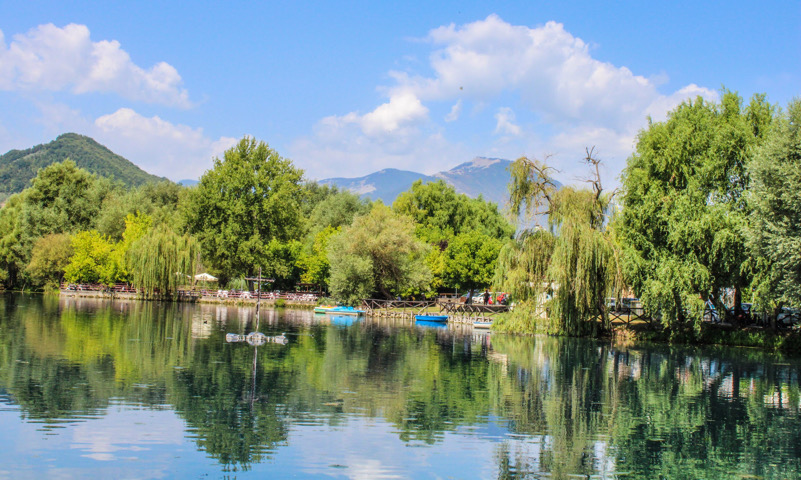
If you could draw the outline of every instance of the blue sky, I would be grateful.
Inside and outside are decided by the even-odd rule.
[[[766,93],[770,102],[783,106],[801,91],[801,3],[797,1],[731,2],[348,2],[65,2],[33,1],[0,3],[0,152],[45,143],[70,130],[91,136],[150,172],[176,180],[199,177],[226,148],[246,134],[264,141],[305,171],[308,178],[353,177],[390,167],[430,173],[451,168],[476,156],[549,158],[566,183],[587,176],[580,162],[586,147],[593,146],[606,164],[604,182],[613,186],[648,115],[657,121],[684,99],[700,95],[715,100],[723,85],[748,99],[753,93]]]

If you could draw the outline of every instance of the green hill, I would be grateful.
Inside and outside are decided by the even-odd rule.
[[[30,180],[35,177],[38,170],[51,164],[69,159],[75,162],[77,166],[97,175],[118,180],[129,186],[135,186],[150,182],[158,182],[166,179],[147,173],[123,157],[114,153],[91,138],[73,133],[66,133],[49,143],[24,150],[11,150],[0,157],[0,199],[4,199],[10,195],[21,191],[30,185]]]

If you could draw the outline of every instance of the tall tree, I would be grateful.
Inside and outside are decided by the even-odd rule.
[[[410,217],[415,221],[415,234],[427,243],[440,245],[443,250],[451,239],[465,232],[477,230],[492,238],[511,238],[514,232],[514,228],[499,211],[497,205],[485,201],[481,198],[472,199],[465,195],[457,193],[454,188],[441,180],[427,183],[417,180],[410,189],[400,194],[396,199],[392,207],[396,213]]]
[[[133,284],[149,296],[155,295],[170,296],[176,292],[178,287],[187,283],[187,278],[194,276],[198,250],[196,241],[189,234],[179,235],[168,226],[163,224],[153,228],[132,242],[127,252],[127,265],[130,270]]]
[[[374,205],[368,214],[357,217],[351,225],[329,239],[329,257],[331,273],[330,288],[334,297],[352,304],[377,294],[385,298],[389,298],[415,290],[424,290],[430,280],[430,273],[424,262],[427,246],[413,236],[414,225],[410,218],[394,214],[390,209],[379,202]]]
[[[224,282],[233,277],[252,273],[261,265],[266,276],[290,268],[277,263],[281,258],[270,249],[271,242],[286,242],[299,238],[301,227],[302,170],[296,168],[291,161],[280,156],[265,143],[246,136],[235,146],[225,152],[222,159],[215,159],[213,168],[205,173],[191,195],[185,212],[187,228],[200,242],[205,260],[209,262]]]
[[[410,189],[400,194],[393,204],[393,210],[414,220],[416,237],[435,247],[428,252],[426,261],[432,274],[431,290],[458,286],[462,287],[485,286],[490,284],[485,273],[494,268],[497,257],[496,243],[513,238],[514,226],[501,214],[496,205],[481,198],[472,199],[465,195],[457,193],[454,188],[441,180],[427,183],[417,180]],[[477,235],[486,240],[489,249],[483,249],[473,242]],[[473,255],[469,264],[460,263],[464,255]],[[455,239],[459,239],[459,249],[448,247]],[[495,256],[486,254],[494,252]]]
[[[755,96],[747,108],[743,110],[741,97],[725,90],[720,104],[699,99],[685,102],[671,112],[665,122],[651,123],[639,135],[635,153],[630,157],[623,174],[624,206],[618,227],[624,250],[624,263],[628,281],[649,311],[660,312],[665,326],[699,325],[704,302],[710,298],[722,310],[720,298],[724,288],[733,287],[738,294],[748,284],[747,255],[745,244],[745,229],[748,214],[744,194],[749,184],[747,166],[752,148],[758,144],[771,118],[771,108],[761,96]]]
[[[513,213],[519,215],[523,210],[534,216],[547,215],[549,230],[525,230],[501,252],[495,279],[503,289],[512,292],[521,304],[509,318],[500,324],[502,328],[530,333],[534,331],[572,335],[594,333],[603,327],[609,327],[605,300],[621,285],[617,251],[608,227],[608,213],[613,195],[603,191],[600,180],[599,163],[588,149],[586,160],[593,169],[592,190],[569,187],[557,188],[551,178],[551,168],[541,162],[523,157],[511,164],[510,203]]]
[[[763,145],[756,150],[753,161],[749,166],[752,182],[748,200],[753,209],[752,220],[749,230],[749,241],[752,252],[752,259],[756,259],[754,285],[758,307],[767,311],[774,310],[784,304],[801,306],[801,234],[798,227],[801,223],[801,98],[795,98],[788,106],[786,111],[777,118]]]

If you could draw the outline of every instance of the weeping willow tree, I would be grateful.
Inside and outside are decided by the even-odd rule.
[[[155,226],[150,232],[131,244],[127,256],[128,266],[134,286],[144,292],[145,296],[161,296],[170,297],[175,293],[180,285],[185,284],[187,277],[191,278],[195,271],[195,263],[199,253],[199,249],[195,239],[188,235],[179,235],[166,225]]]
[[[558,188],[552,177],[553,169],[542,162],[522,157],[511,164],[510,207],[514,215],[532,220],[547,218],[544,226],[537,223],[533,228],[523,229],[501,252],[495,274],[495,283],[511,293],[518,305],[514,312],[498,323],[498,328],[520,332],[577,335],[596,334],[610,325],[605,299],[614,295],[621,285],[621,274],[615,243],[609,230],[607,218],[613,196],[602,189],[599,172],[600,162],[592,156],[592,150],[588,150],[585,161],[593,168],[594,178],[588,181],[592,189],[579,189],[572,187]]]

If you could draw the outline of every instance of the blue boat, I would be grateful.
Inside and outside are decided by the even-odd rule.
[[[447,322],[449,316],[445,315],[415,315],[415,320],[419,321],[436,322]]]
[[[344,315],[359,316],[364,314],[366,312],[363,310],[359,310],[352,307],[340,306],[328,309],[325,313],[331,315]]]

